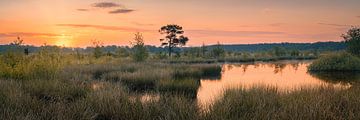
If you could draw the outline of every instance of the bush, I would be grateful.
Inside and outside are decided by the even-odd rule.
[[[352,54],[358,56],[360,56],[360,28],[354,27],[350,29],[347,33],[342,36],[344,39],[347,45],[347,51]]]
[[[322,57],[312,63],[308,68],[311,71],[360,71],[360,58],[358,58],[347,53],[336,53],[338,54],[333,54]]]
[[[133,46],[133,52],[132,57],[134,61],[139,62],[144,61],[148,58],[149,54],[147,48],[145,46],[144,42],[143,37],[140,33],[136,33],[135,35]]]

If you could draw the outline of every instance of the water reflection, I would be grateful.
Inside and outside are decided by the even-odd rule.
[[[330,74],[333,76],[325,76],[322,74],[311,74],[307,72],[307,67],[312,61],[278,61],[280,62],[265,63],[261,62],[257,63],[239,64],[224,64],[221,78],[216,80],[202,79],[200,88],[199,88],[197,97],[198,101],[201,105],[207,105],[213,102],[217,98],[221,96],[224,89],[241,87],[247,89],[257,86],[267,86],[276,87],[280,91],[291,91],[296,90],[303,87],[318,87],[324,85],[331,85],[338,88],[347,88],[351,86],[347,83],[329,82],[328,81],[333,78],[338,80],[347,79],[349,79],[344,76],[354,76],[352,75],[347,75],[335,77],[338,74]],[[360,78],[360,75],[356,75],[358,76],[353,78],[354,80]],[[351,80],[352,78],[348,78]]]
[[[332,83],[350,84],[360,81],[360,73],[358,72],[309,72],[310,75],[319,79]]]

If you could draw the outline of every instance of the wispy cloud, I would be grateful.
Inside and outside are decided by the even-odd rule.
[[[96,3],[92,4],[92,7],[103,8],[109,8],[118,7],[122,7],[122,5],[120,4],[115,3],[111,2],[98,2],[100,3]]]
[[[113,26],[97,25],[81,24],[57,24],[57,26],[67,27],[80,28],[92,28],[96,29],[109,30],[118,31],[135,32],[150,32],[154,30],[151,30],[137,28],[127,27]]]
[[[155,26],[155,24],[144,23],[134,22],[130,22],[133,24],[139,26]]]
[[[321,25],[331,26],[342,27],[347,27],[352,25],[339,24],[327,23],[326,23],[317,23]]]
[[[35,37],[41,36],[50,37],[54,37],[61,36],[60,34],[46,33],[36,33],[20,32],[15,32],[13,33],[0,33],[0,37],[18,37],[18,36],[22,37],[26,36],[27,37],[32,37],[37,36]]]
[[[225,36],[229,37],[234,36],[247,36],[264,35],[278,35],[287,34],[283,32],[264,31],[233,31],[217,30],[189,30],[186,32],[197,36]]]
[[[358,18],[360,18],[360,16],[355,16]]]
[[[128,13],[136,11],[132,9],[120,8],[121,9],[118,9],[114,10],[108,12],[111,14],[119,14]]]
[[[315,33],[313,34],[288,34],[284,36],[290,38],[305,39],[313,39],[328,40],[336,40],[338,36],[334,35],[336,36],[335,38],[333,33]]]
[[[271,23],[273,24],[269,24],[269,26],[277,27],[280,26],[287,25],[284,23]]]
[[[108,11],[108,14],[124,14],[133,12],[136,10],[132,9],[126,8],[124,5],[112,2],[97,2],[99,3],[95,3],[91,4],[92,7],[99,8],[114,8],[110,11]],[[88,9],[76,9],[79,11],[88,11]]]
[[[89,11],[89,9],[75,9],[78,11]]]

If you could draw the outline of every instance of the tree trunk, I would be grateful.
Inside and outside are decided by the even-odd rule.
[[[172,47],[171,43],[172,45],[171,41],[173,40],[169,40],[169,49],[168,47],[169,53],[169,57],[171,57]]]
[[[169,46],[169,57],[171,57],[171,54],[172,48],[173,47]]]

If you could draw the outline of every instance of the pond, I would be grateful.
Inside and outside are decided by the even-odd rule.
[[[281,92],[290,92],[296,90],[300,88],[306,88],[319,87],[324,85],[328,85],[333,86],[336,88],[345,89],[351,87],[350,83],[342,82],[336,82],[344,79],[349,80],[345,77],[353,76],[355,75],[324,73],[326,74],[312,74],[307,71],[307,66],[311,64],[312,61],[279,61],[277,62],[258,62],[254,63],[234,64],[222,64],[222,75],[218,78],[205,79],[201,79],[201,85],[198,91],[197,96],[197,100],[199,104],[205,106],[210,104],[220,97],[225,89],[240,88],[247,89],[258,86],[273,87],[277,88]],[[359,74],[356,74],[357,76],[348,79],[360,79]],[[331,79],[335,78],[335,80]]]

